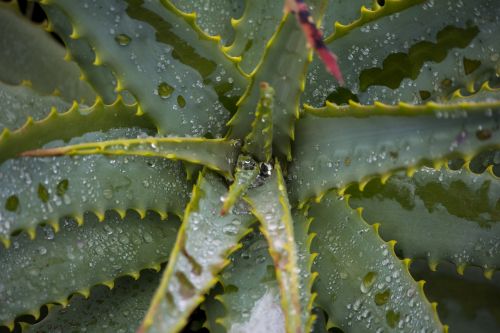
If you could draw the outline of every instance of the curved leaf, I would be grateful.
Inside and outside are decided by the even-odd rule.
[[[273,142],[274,154],[291,158],[290,142],[294,135],[295,122],[299,113],[299,101],[303,88],[303,84],[306,73],[307,66],[310,62],[311,52],[307,46],[306,38],[294,15],[286,15],[282,20],[277,30],[269,42],[263,55],[258,65],[251,75],[251,81],[245,93],[238,102],[238,110],[229,123],[231,127],[229,137],[243,139],[251,130],[251,125],[255,115],[260,96],[260,82],[266,82],[275,89],[274,110],[272,118],[273,124]],[[314,17],[322,17],[320,10],[315,10]],[[319,5],[323,0],[315,0],[314,4]]]
[[[87,41],[83,39],[72,39],[71,36],[73,29],[66,15],[59,8],[52,6],[43,6],[44,10],[49,18],[48,29],[55,32],[63,40],[66,47],[66,59],[70,58],[77,62],[82,72],[82,76],[95,90],[103,101],[107,104],[111,104],[116,100],[117,96],[115,89],[117,82],[111,71],[107,67],[94,65],[96,55]]]
[[[261,229],[269,244],[269,251],[274,263],[278,283],[280,291],[282,309],[285,317],[285,323],[287,332],[305,332],[305,323],[302,319],[302,313],[300,301],[300,291],[297,252],[294,237],[294,232],[292,216],[284,182],[279,163],[275,164],[276,169],[262,185],[251,189],[245,197],[252,209],[252,213],[258,218],[261,224]]]
[[[458,333],[479,332],[497,332],[500,328],[500,315],[498,310],[500,306],[500,277],[498,274],[491,280],[485,280],[479,269],[475,268],[468,269],[463,276],[457,275],[451,264],[444,263],[436,272],[429,272],[427,266],[422,262],[417,262],[411,266],[411,272],[413,276],[426,280],[425,290],[430,300],[439,302],[438,312],[443,321],[447,323],[450,327],[450,331]]]
[[[342,24],[338,22],[334,22],[335,29],[333,33],[325,39],[325,43],[330,43],[346,35],[351,31],[367,24],[370,22],[375,21],[383,17],[400,12],[412,6],[422,3],[427,0],[385,0],[381,6],[376,0],[373,6],[370,10],[364,6],[361,7],[359,18],[354,21],[347,24]]]
[[[224,121],[229,115],[227,108],[231,109],[235,104],[230,100],[239,97],[246,80],[237,69],[235,61],[222,53],[218,44],[219,39],[205,34],[195,25],[194,17],[180,12],[167,0],[148,2],[140,0],[119,0],[107,1],[105,10],[101,3],[64,0],[47,1],[56,6],[67,14],[73,26],[72,38],[85,38],[94,49],[96,54],[96,64],[106,64],[115,74],[118,81],[117,91],[125,89],[131,92],[140,103],[141,110],[150,115],[155,121],[161,133],[201,136],[210,133],[213,137],[222,135]]]
[[[429,160],[437,166],[441,165],[446,158],[457,156],[468,160],[482,150],[498,147],[500,143],[500,133],[497,125],[500,107],[497,90],[484,100],[474,101],[458,99],[449,104],[437,104],[432,102],[419,106],[410,105],[401,103],[395,107],[378,103],[372,106],[365,106],[352,102],[347,106],[328,105],[326,109],[313,111],[317,116],[307,115],[298,122],[294,161],[290,167],[290,189],[294,199],[298,198],[301,202],[312,196],[319,196],[332,187],[342,191],[350,182],[360,182],[361,189],[372,176],[379,175],[386,179],[395,169],[406,169],[411,175],[418,166]]]
[[[219,318],[209,318],[209,320],[219,323],[226,328],[228,332],[243,332],[252,330],[266,332],[285,332],[285,326],[284,317],[279,298],[279,289],[276,279],[274,265],[269,253],[268,245],[263,235],[257,231],[253,231],[242,241],[243,247],[230,257],[232,263],[226,267],[221,274],[220,280],[224,287],[224,292],[215,298],[222,303],[226,311],[224,316]],[[214,315],[208,311],[207,316]]]
[[[230,41],[234,38],[234,31],[231,22],[242,15],[245,5],[245,0],[220,0],[216,1],[204,0],[199,1],[183,0],[172,0],[171,2],[180,10],[186,13],[194,12],[196,15],[196,21],[206,34],[213,36],[220,36],[224,44]]]
[[[251,186],[256,182],[260,172],[260,168],[256,161],[249,157],[244,155],[239,155],[235,170],[234,182],[231,184],[227,193],[222,200],[223,202],[221,210],[221,214],[225,215]]]
[[[363,217],[370,223],[380,223],[381,236],[386,240],[394,239],[398,240],[397,248],[408,258],[427,258],[431,267],[435,268],[440,261],[445,260],[455,263],[462,274],[466,265],[475,265],[483,267],[489,276],[500,267],[500,225],[496,222],[500,221],[500,181],[488,172],[481,174],[473,174],[465,170],[453,171],[442,169],[438,171],[424,167],[415,173],[412,178],[399,174],[392,176],[384,186],[375,181],[370,182],[362,192],[349,188],[348,193],[352,195],[350,202],[354,207],[363,207]]]
[[[27,86],[13,86],[0,82],[0,131],[7,129],[17,129],[24,125],[30,117],[34,120],[40,120],[48,116],[54,107],[59,113],[70,109],[70,104],[66,102],[59,97],[50,95],[44,96],[39,94],[31,88]]]
[[[251,155],[259,161],[268,162],[272,159],[273,125],[272,118],[274,106],[274,89],[266,83],[260,83],[260,99],[258,103],[255,115],[255,119],[252,123],[252,128],[249,134],[245,137],[245,141],[242,150]]]
[[[341,0],[337,1],[329,2],[325,12],[325,15],[323,21],[323,28],[324,36],[330,36],[333,32],[337,24],[348,25],[352,22],[357,20],[360,16],[360,12],[362,8],[372,9],[374,7],[378,5],[378,2],[373,0]]]
[[[402,11],[379,19],[358,29],[353,30],[347,35],[336,40],[329,47],[337,56],[347,84],[341,89],[328,74],[323,71],[323,63],[314,61],[309,72],[304,97],[305,102],[318,107],[323,105],[326,99],[337,103],[346,102],[349,98],[365,104],[371,104],[377,101],[392,103],[400,101],[415,103],[444,98],[457,88],[468,87],[471,91],[476,82],[495,78],[500,69],[500,45],[496,42],[499,31],[499,8],[489,0],[481,0],[470,2],[425,1]],[[399,3],[415,3],[411,0],[404,0]]]
[[[310,230],[317,234],[313,242],[313,250],[319,253],[313,267],[319,274],[315,287],[318,305],[327,311],[330,323],[340,327],[341,329],[358,332],[373,332],[379,330],[386,332],[398,332],[445,331],[437,316],[435,304],[431,305],[426,299],[423,290],[423,283],[418,283],[413,280],[408,271],[409,261],[400,261],[393,252],[394,243],[385,244],[378,236],[376,228],[372,229],[362,220],[355,210],[351,209],[342,197],[338,198],[334,193],[330,193],[318,204],[313,204],[308,215],[314,219]]]
[[[113,281],[118,277],[125,274],[138,275],[139,271],[145,268],[159,267],[160,263],[165,262],[172,246],[180,223],[176,218],[164,222],[156,215],[149,214],[145,220],[141,220],[136,214],[129,214],[122,221],[116,213],[107,213],[103,223],[99,223],[96,217],[91,214],[85,215],[85,225],[80,227],[70,219],[63,220],[61,230],[56,235],[49,227],[39,228],[40,237],[32,241],[24,234],[14,238],[12,247],[8,249],[0,249],[0,263],[2,267],[0,274],[1,287],[0,292],[0,324],[6,324],[13,321],[15,317],[24,314],[33,314],[37,319],[40,306],[49,303],[67,304],[68,297],[75,292],[88,297],[91,287],[97,284],[113,285]]]
[[[134,333],[146,311],[150,300],[159,281],[160,274],[152,271],[142,271],[139,280],[134,280],[128,277],[124,277],[117,280],[112,290],[100,285],[91,289],[89,299],[85,299],[76,294],[65,309],[58,307],[50,312],[46,318],[23,332],[38,333],[86,331],[104,333]]]
[[[20,156],[28,156],[37,157],[67,155],[95,155],[97,154],[123,156],[123,155],[132,156],[159,157],[175,160],[181,160],[193,163],[204,165],[211,169],[222,172],[224,175],[231,176],[232,170],[235,163],[239,148],[239,143],[235,140],[195,138],[191,137],[149,137],[145,138],[108,140],[110,141],[88,142],[54,148],[39,149],[23,152]]]
[[[241,61],[238,65],[245,73],[252,73],[265,51],[267,45],[278,27],[283,15],[284,0],[276,0],[271,2],[264,0],[254,0],[252,1],[245,1],[245,8],[242,16],[238,19],[231,21],[235,31],[234,41],[228,46],[224,48],[229,55],[241,57]]]
[[[0,3],[0,81],[9,84],[16,85],[24,81],[29,81],[37,92],[44,94],[50,94],[57,91],[66,102],[76,101],[90,103],[94,101],[95,95],[87,84],[79,80],[80,73],[78,67],[74,64],[63,61],[65,53],[63,48],[40,26],[35,25],[19,15],[13,8],[14,4],[9,4]]]
[[[129,157],[82,156],[84,157],[23,158],[7,161],[0,165],[0,186],[3,190],[0,194],[0,213],[2,217],[0,224],[0,239],[7,243],[11,233],[25,229],[33,238],[35,234],[35,227],[42,222],[51,224],[57,231],[59,217],[71,216],[81,223],[84,211],[92,211],[102,219],[106,210],[115,209],[122,217],[127,209],[133,209],[144,215],[147,209],[153,210],[165,217],[168,211],[180,216],[188,200],[191,184],[185,180],[185,174],[181,164],[163,159],[155,158]],[[135,137],[148,134],[138,130],[114,130],[105,135],[101,133],[90,133],[79,139],[70,141],[74,143],[121,137]]]
[[[200,176],[197,185],[194,189],[190,203],[186,209],[184,219],[166,269],[143,322],[138,332],[178,332],[186,325],[189,314],[203,301],[204,295],[216,282],[216,275],[227,263],[227,256],[237,248],[238,241],[247,233],[250,225],[254,220],[253,216],[243,209],[236,212],[229,212],[223,216],[219,215],[222,205],[220,198],[227,190],[225,184],[217,175],[204,171]]]
[[[231,256],[231,264],[222,271],[220,281],[224,287],[224,292],[213,299],[209,299],[207,307],[207,318],[211,329],[215,327],[218,333],[221,328],[220,323],[230,332],[245,332],[250,330],[266,332],[285,332],[285,319],[279,301],[279,289],[276,279],[274,265],[269,253],[268,245],[263,235],[254,231],[243,240],[243,247]],[[299,290],[302,313],[302,319],[306,327],[305,331],[310,333],[313,322],[316,318],[315,314],[311,315],[311,309],[315,295],[311,295],[312,283],[316,277],[316,273],[311,273],[311,266],[314,256],[310,252],[311,237],[308,232],[310,221],[295,211],[293,215],[299,274]],[[225,307],[226,311],[217,311],[221,306]],[[321,332],[315,328],[314,332]]]
[[[128,127],[142,127],[146,129],[153,127],[148,118],[136,116],[137,105],[125,105],[120,98],[113,105],[106,105],[98,98],[93,106],[87,107],[74,103],[71,107],[60,112],[53,106],[44,118],[36,121],[30,116],[24,120],[23,126],[11,132],[7,127],[0,136],[0,161],[15,157],[26,150],[37,148],[53,140],[68,140],[74,137],[93,131],[105,131],[113,128]],[[31,113],[37,120],[44,107],[45,103],[38,98],[33,97],[36,105],[27,104],[32,109],[37,109]],[[15,101],[9,106],[2,110],[6,115],[15,110],[22,102],[22,96],[15,96]]]

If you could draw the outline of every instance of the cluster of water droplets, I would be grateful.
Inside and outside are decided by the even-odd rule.
[[[52,96],[43,96],[38,94],[33,90],[27,87],[19,86],[10,86],[0,83],[0,106],[3,111],[0,116],[0,131],[7,127],[10,130],[14,130],[24,125],[30,116],[35,120],[40,120],[45,118],[53,107],[60,112],[68,110],[70,105],[58,97]]]
[[[107,41],[117,46],[109,49],[97,49],[97,55],[116,72],[121,87],[129,90],[139,100],[144,111],[151,114],[163,131],[201,136],[209,132],[216,136],[221,134],[225,123],[229,115],[223,104],[219,99],[223,95],[229,98],[237,96],[242,93],[233,84],[238,74],[234,65],[224,58],[217,48],[216,42],[201,39],[185,19],[159,3],[148,2],[141,5],[126,5],[119,1],[114,1],[103,9],[98,8],[96,3],[87,1],[82,4],[84,9],[100,18],[99,24],[95,28],[90,22],[86,22],[92,29],[91,34],[97,33],[98,29],[106,29],[110,35],[93,35],[92,42],[99,43]],[[184,40],[198,39],[199,44],[187,47]],[[173,127],[172,119],[176,119],[178,126]],[[229,81],[230,89],[222,88]],[[198,59],[190,62],[187,57]]]
[[[37,238],[31,241],[25,233],[14,237],[10,249],[0,249],[0,260],[2,266],[0,294],[3,301],[0,313],[0,322],[11,320],[18,314],[36,310],[44,304],[64,300],[73,293],[87,290],[96,284],[112,281],[117,276],[137,272],[142,269],[164,262],[168,256],[169,251],[175,240],[179,223],[176,218],[166,222],[161,220],[158,215],[152,214],[142,221],[136,214],[130,214],[123,220],[115,213],[109,211],[103,223],[98,222],[96,217],[90,213],[84,216],[85,224],[79,228],[75,221],[69,218],[61,220],[60,231],[55,234],[49,226],[37,227]],[[18,284],[19,279],[23,279],[26,283]]]
[[[135,280],[130,277],[122,277],[117,279],[113,290],[101,285],[95,286],[91,291],[91,296],[89,300],[79,295],[74,295],[66,308],[55,307],[43,321],[29,328],[28,332],[42,332],[65,333],[68,327],[81,332],[99,332],[110,331],[118,333],[134,333],[142,320],[149,306],[150,301],[159,282],[160,274],[147,270],[142,272],[139,279]]]
[[[73,157],[25,158],[6,161],[0,168],[0,182],[4,189],[0,198],[4,203],[3,208],[0,212],[3,222],[0,227],[0,231],[5,237],[13,231],[21,229],[32,229],[41,221],[57,222],[62,215],[80,216],[86,209],[101,213],[108,209],[119,209],[123,211],[130,208],[135,208],[139,210],[154,209],[162,213],[169,211],[180,213],[189,198],[191,184],[185,180],[184,170],[180,163],[158,158],[128,157],[124,156],[108,157],[100,155]],[[128,129],[110,130],[107,134],[97,133],[87,134],[81,138],[71,140],[70,144],[126,137],[135,137],[140,134],[141,130]],[[48,144],[49,147],[60,145],[61,141]],[[158,177],[163,178],[163,182],[158,182]],[[131,173],[137,176],[130,177]]]
[[[384,243],[370,226],[366,225],[356,214],[357,213],[340,201],[329,194],[320,205],[323,211],[316,211],[316,207],[310,214],[315,218],[311,230],[316,233],[317,243],[313,244],[313,250],[320,253],[314,267],[320,273],[322,290],[319,294],[319,302],[336,314],[335,321],[345,327],[349,327],[381,332],[395,331],[409,329],[416,332],[434,326],[431,306],[423,299],[419,287],[408,274],[404,265],[394,254],[390,245]],[[337,265],[327,265],[327,261],[334,261]]]

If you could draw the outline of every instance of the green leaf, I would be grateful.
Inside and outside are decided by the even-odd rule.
[[[331,35],[338,24],[347,25],[354,21],[358,20],[360,17],[362,8],[372,9],[378,7],[379,7],[377,0],[349,0],[351,1],[342,0],[328,3],[323,20],[323,34],[327,37]]]
[[[70,37],[73,30],[71,24],[65,14],[59,8],[52,6],[42,6],[50,20],[49,21],[48,29],[55,32],[63,41],[66,47],[66,58],[72,59],[77,62],[84,78],[94,89],[102,100],[107,104],[111,104],[116,100],[117,96],[115,90],[116,80],[109,68],[102,66],[98,66],[94,65],[96,55],[87,41],[83,39],[74,39]]]
[[[499,147],[500,137],[497,127],[500,105],[497,91],[486,92],[484,87],[482,98],[458,98],[447,104],[428,103],[424,105],[412,105],[401,103],[394,106],[378,103],[366,106],[353,102],[346,106],[328,105],[322,109],[310,110],[315,116],[308,114],[298,122],[294,161],[290,167],[290,188],[293,200],[298,199],[302,202],[312,196],[320,196],[328,189],[335,188],[342,192],[351,182],[360,182],[361,189],[374,175],[381,175],[384,180],[395,170],[406,169],[411,174],[426,161],[431,161],[437,167],[443,164],[446,158],[455,157],[462,157],[469,160],[483,149]]]
[[[142,111],[150,115],[157,125],[160,132],[181,135],[203,136],[209,133],[213,136],[220,136],[224,129],[224,120],[229,116],[228,109],[234,108],[234,101],[242,93],[241,89],[246,85],[246,80],[237,69],[235,61],[221,52],[218,38],[207,36],[194,24],[195,17],[178,11],[168,0],[149,2],[138,0],[114,0],[106,3],[106,10],[100,3],[63,0],[49,1],[66,13],[73,26],[72,38],[85,38],[94,49],[96,54],[96,64],[104,64],[113,70],[118,81],[117,91],[128,90],[139,101]]]
[[[312,293],[312,287],[317,275],[312,269],[313,261],[317,254],[311,252],[311,245],[314,235],[309,233],[309,230],[312,220],[305,217],[302,212],[295,211],[293,212],[294,228],[294,238],[296,243],[297,255],[297,266],[299,274],[299,293],[302,312],[302,320],[305,326],[305,332],[311,332],[314,323],[317,317],[313,308],[314,302],[316,295]]]
[[[240,17],[243,13],[245,2],[244,0],[220,0],[216,1],[204,0],[197,1],[187,0],[172,0],[171,2],[180,10],[186,13],[190,13],[194,12],[196,15],[196,21],[206,34],[213,36],[220,36],[224,44],[234,38],[234,32],[231,23],[234,19]]]
[[[119,139],[106,141],[92,142],[88,142],[54,148],[32,150],[22,153],[21,156],[33,156],[37,157],[65,155],[91,155],[102,154],[104,155],[157,157],[175,160],[181,160],[193,163],[204,165],[211,169],[218,171],[229,177],[231,176],[232,171],[239,149],[239,144],[236,140],[214,139],[209,139],[193,137],[145,137],[147,138],[125,139]]]
[[[37,92],[44,94],[50,94],[57,91],[65,101],[70,103],[74,100],[87,103],[93,103],[95,95],[87,84],[79,80],[80,73],[78,67],[74,64],[63,61],[65,50],[40,26],[35,25],[24,18],[14,9],[15,4],[0,3],[0,80],[8,84],[17,85],[24,81],[29,81]]]
[[[221,210],[222,215],[226,214],[242,196],[247,190],[247,189],[253,185],[260,173],[260,168],[256,161],[249,157],[244,155],[239,155],[237,163],[235,172],[234,181],[230,186],[227,194],[223,198],[223,204]]]
[[[467,270],[463,276],[457,275],[451,264],[444,263],[436,272],[429,272],[424,262],[418,261],[410,267],[412,275],[419,279],[424,279],[426,282],[425,287],[426,293],[431,300],[439,302],[438,312],[443,321],[449,325],[451,332],[463,333],[474,332],[497,332],[500,328],[500,315],[498,310],[500,306],[500,280],[498,274],[494,276],[492,280],[485,280],[480,270],[476,268],[471,268]]]
[[[6,127],[0,136],[0,161],[15,157],[25,151],[39,147],[53,140],[67,140],[88,132],[101,131],[122,127],[141,127],[150,129],[153,127],[148,118],[137,116],[137,105],[125,105],[119,98],[113,105],[106,105],[98,98],[93,106],[88,107],[79,105],[75,103],[70,107],[57,111],[55,101],[61,103],[60,99],[38,97],[33,95],[29,97],[22,94],[15,94],[2,111],[7,115],[17,111],[19,115],[19,121],[14,121],[13,132]],[[29,110],[31,115],[25,119],[22,114]],[[17,125],[24,118],[23,126],[18,129]],[[41,112],[45,111],[50,107],[50,112]],[[53,101],[55,106],[51,107]]]
[[[382,6],[375,0],[372,8],[369,9],[364,6],[361,7],[359,18],[347,24],[342,24],[338,22],[334,22],[335,29],[333,33],[325,39],[325,43],[330,43],[346,35],[353,30],[366,25],[370,22],[375,21],[383,17],[391,15],[402,11],[412,6],[422,3],[427,0],[385,0]]]
[[[285,186],[279,163],[275,162],[276,169],[262,185],[251,189],[245,197],[252,209],[252,213],[257,217],[261,224],[261,229],[269,244],[269,251],[274,263],[278,283],[280,291],[282,309],[285,317],[285,323],[287,332],[305,332],[305,323],[302,319],[302,311],[300,301],[300,291],[299,281],[297,252],[294,239],[294,233],[293,222]]]
[[[424,167],[415,173],[412,178],[399,174],[392,176],[384,186],[377,181],[370,182],[362,193],[352,188],[347,191],[352,197],[350,202],[353,207],[362,207],[364,218],[370,223],[381,223],[380,232],[382,237],[387,240],[394,239],[398,240],[397,248],[408,258],[427,258],[431,267],[435,268],[440,261],[446,260],[455,263],[462,274],[466,265],[482,266],[489,277],[500,265],[500,227],[497,222],[500,221],[500,183],[496,177],[487,172],[478,175],[465,170],[451,171],[446,169],[436,170]]]
[[[67,305],[70,294],[79,293],[87,297],[91,287],[97,284],[113,285],[113,281],[118,277],[126,274],[137,275],[141,269],[157,267],[167,260],[169,252],[174,243],[180,221],[176,218],[163,222],[158,215],[150,214],[143,221],[135,214],[128,214],[123,221],[116,213],[107,213],[103,223],[99,223],[96,217],[90,213],[85,216],[85,226],[79,227],[72,219],[63,219],[61,231],[55,234],[50,227],[38,227],[39,237],[32,241],[24,234],[14,238],[12,247],[0,250],[0,263],[3,269],[0,273],[2,306],[0,310],[0,324],[6,324],[13,321],[15,317],[24,314],[33,314],[37,319],[40,306],[49,303],[56,303]]]
[[[220,198],[227,190],[223,180],[216,175],[204,170],[200,176],[189,204],[186,209],[182,226],[177,236],[177,240],[170,256],[168,265],[163,275],[162,280],[154,296],[147,314],[138,332],[178,332],[184,327],[191,312],[203,301],[204,295],[217,281],[216,276],[228,263],[227,256],[236,249],[239,241],[248,231],[251,223],[255,220],[249,212],[241,208],[236,212],[228,212],[225,216],[220,215],[222,204]]]
[[[273,126],[272,117],[274,106],[274,89],[266,83],[260,83],[260,99],[258,103],[255,118],[252,124],[252,131],[246,136],[243,151],[251,155],[259,161],[268,162],[271,160],[272,154],[273,132]]]
[[[140,278],[136,281],[128,277],[124,277],[117,280],[113,289],[109,289],[104,286],[95,286],[91,291],[89,300],[75,294],[66,308],[58,307],[50,312],[46,318],[23,332],[34,333],[67,332],[80,332],[84,331],[106,333],[134,333],[146,311],[150,300],[159,281],[160,274],[149,270],[141,272]]]
[[[408,271],[409,261],[399,261],[393,250],[394,243],[385,244],[377,233],[376,228],[372,228],[363,221],[356,211],[351,209],[342,197],[338,198],[334,193],[330,193],[318,204],[313,204],[308,215],[314,219],[310,230],[318,235],[313,242],[313,250],[319,253],[312,269],[320,273],[314,288],[317,293],[317,304],[328,313],[330,323],[342,329],[357,332],[373,332],[379,330],[386,332],[445,331],[435,312],[435,304],[431,305],[425,298],[422,287],[424,283],[418,283],[413,280]]]
[[[28,86],[13,86],[0,82],[0,111],[0,132],[7,128],[14,130],[23,126],[30,117],[36,121],[47,117],[53,108],[60,112],[68,110],[71,105],[59,97],[50,95],[41,95]]]
[[[467,87],[472,91],[476,81],[483,82],[497,76],[500,70],[500,45],[496,42],[500,27],[498,11],[493,9],[490,0],[481,0],[468,2],[425,1],[394,14],[379,19],[352,31],[328,46],[337,55],[346,83],[345,88],[355,96],[362,104],[371,104],[376,101],[387,103],[394,103],[400,101],[415,103],[444,98],[458,88]],[[314,60],[308,76],[304,98],[305,102],[318,107],[324,105],[325,100],[334,98],[335,94],[343,91],[323,69],[323,63]],[[480,61],[481,65],[471,73],[467,74],[466,59]],[[411,0],[398,2],[402,5],[415,2]]]
[[[220,280],[224,287],[224,293],[215,298],[221,302],[225,309],[225,316],[218,318],[209,318],[210,321],[219,323],[231,332],[242,332],[251,330],[266,332],[277,332],[284,331],[284,318],[279,299],[279,288],[277,283],[273,261],[269,254],[269,248],[265,238],[259,231],[255,230],[242,240],[243,247],[230,256],[231,262],[220,275]],[[213,315],[209,311],[208,316]]]
[[[243,332],[251,330],[266,332],[280,332],[285,330],[285,319],[280,305],[278,284],[276,280],[274,264],[270,255],[268,245],[263,235],[254,230],[243,241],[243,247],[231,256],[231,264],[225,268],[221,275],[220,280],[224,287],[224,292],[213,299],[209,299],[207,318],[212,328],[215,324],[221,324],[226,327],[229,332]],[[299,274],[299,292],[302,311],[302,319],[306,327],[305,331],[309,332],[315,316],[311,316],[311,309],[314,298],[311,294],[311,287],[316,275],[311,272],[312,257],[310,251],[310,245],[312,238],[308,232],[310,221],[301,214],[294,212],[293,217],[297,254]],[[221,302],[227,311],[213,311],[213,307],[220,308]]]
[[[294,135],[294,125],[299,113],[299,100],[302,92],[307,66],[310,62],[311,52],[306,43],[306,38],[303,31],[294,15],[290,14],[283,18],[277,30],[269,42],[263,55],[257,67],[251,74],[251,82],[244,95],[238,102],[238,111],[229,122],[230,128],[230,137],[243,139],[251,130],[251,125],[255,117],[256,108],[260,97],[260,83],[266,82],[275,89],[273,121],[273,142],[274,154],[284,156],[291,160],[291,152],[290,143]],[[322,16],[318,9],[314,13],[316,18]],[[313,3],[318,4],[322,0],[318,0]]]
[[[206,318],[204,325],[211,333],[222,333],[226,332],[223,326],[218,322],[224,315],[225,310],[221,302],[217,299],[221,294],[223,288],[221,284],[217,284],[206,296],[206,300],[202,303],[201,308],[205,312]]]
[[[250,73],[254,71],[264,53],[269,41],[274,34],[279,25],[283,15],[284,0],[278,0],[270,2],[263,0],[254,0],[252,1],[245,1],[245,9],[241,18],[231,21],[235,31],[234,40],[231,45],[225,47],[225,51],[232,56],[241,57],[241,60],[238,65],[246,73]]]
[[[123,217],[127,209],[133,209],[144,215],[147,209],[153,210],[165,217],[168,211],[180,216],[189,198],[191,184],[185,180],[185,174],[181,163],[158,158],[130,157],[83,156],[83,157],[25,158],[9,160],[0,165],[0,186],[3,190],[0,194],[0,213],[2,217],[0,224],[0,237],[6,244],[10,235],[15,231],[26,230],[33,238],[35,234],[35,227],[42,222],[51,224],[57,231],[59,217],[71,216],[82,223],[83,212],[92,211],[102,219],[106,210],[114,209]],[[117,129],[106,134],[98,133],[90,133],[79,139],[74,139],[70,143],[111,139],[118,137],[135,137],[148,134],[139,130],[123,130]]]

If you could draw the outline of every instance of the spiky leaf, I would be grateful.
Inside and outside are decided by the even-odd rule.
[[[231,108],[231,98],[237,97],[246,81],[236,68],[235,62],[220,52],[217,38],[210,37],[202,32],[196,25],[193,17],[180,12],[167,0],[153,2],[115,0],[106,3],[104,9],[101,3],[58,0],[49,2],[61,9],[68,15],[73,27],[72,38],[86,38],[97,54],[95,64],[104,64],[113,70],[118,82],[118,90],[127,89],[140,101],[141,110],[153,117],[161,133],[202,136],[208,133],[214,136],[222,135],[223,129],[222,119],[229,116],[227,108]]]
[[[99,223],[96,217],[88,213],[84,219],[84,226],[80,227],[70,219],[63,220],[60,232],[56,234],[48,227],[38,228],[39,236],[33,241],[24,234],[14,238],[12,246],[8,249],[0,249],[0,261],[2,268],[0,275],[2,286],[0,293],[1,304],[0,311],[0,323],[5,324],[13,321],[15,317],[24,314],[32,314],[38,317],[39,308],[46,303],[57,303],[65,305],[70,295],[77,292],[87,297],[91,287],[97,284],[105,284],[111,286],[116,278],[126,274],[137,275],[141,269],[158,267],[167,260],[170,249],[174,243],[179,225],[178,219],[174,218],[168,221],[163,221],[156,215],[150,214],[143,221],[135,214],[128,214],[123,221],[116,213],[108,213],[103,222]]]
[[[220,215],[222,204],[219,198],[226,192],[226,186],[217,175],[204,171],[200,176],[185,214],[182,226],[177,236],[177,240],[159,286],[156,291],[139,332],[178,332],[185,326],[188,316],[203,300],[203,296],[216,282],[216,275],[227,263],[226,257],[237,248],[237,243],[247,231],[254,218],[245,210],[230,212],[224,216]],[[204,249],[200,244],[210,244],[210,249]]]
[[[351,202],[354,207],[362,207],[364,216],[369,223],[380,223],[381,236],[386,240],[398,239],[398,247],[407,258],[427,258],[433,268],[442,260],[453,261],[463,273],[465,265],[474,265],[483,267],[490,274],[500,266],[500,230],[497,222],[500,220],[500,183],[496,177],[487,172],[478,175],[466,170],[451,171],[446,169],[436,170],[422,167],[412,178],[399,174],[391,177],[385,185],[380,185],[378,180],[371,181],[362,193],[351,188],[349,192],[352,196]]]
[[[330,323],[343,329],[361,332],[372,332],[379,329],[389,332],[417,332],[424,330],[442,332],[444,329],[438,318],[434,308],[426,299],[421,284],[414,281],[408,272],[408,262],[402,262],[396,256],[393,250],[394,243],[385,244],[377,233],[377,229],[369,226],[361,219],[357,212],[349,207],[346,201],[330,192],[319,204],[313,204],[308,215],[314,219],[310,230],[317,234],[313,244],[313,250],[319,254],[312,268],[319,273],[315,288],[318,304],[327,311]]]
[[[30,327],[25,331],[31,333],[41,333],[75,331],[87,331],[107,333],[134,333],[146,311],[151,297],[159,281],[160,274],[152,271],[142,271],[139,279],[135,281],[129,277],[124,277],[117,280],[112,290],[105,286],[99,285],[90,290],[89,300],[79,295],[74,296],[66,308],[55,307],[44,320]]]

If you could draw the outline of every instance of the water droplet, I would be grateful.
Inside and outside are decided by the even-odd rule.
[[[42,230],[44,230],[45,238],[48,240],[53,240],[55,235],[53,229],[49,227],[46,227]]]
[[[183,96],[179,95],[178,94],[177,100],[177,104],[182,108],[184,108],[186,104],[186,101]]]
[[[103,192],[103,196],[107,199],[111,199],[113,196],[113,190],[109,188],[108,189],[104,189]]]
[[[38,196],[41,201],[45,203],[49,201],[49,193],[45,186],[44,186],[41,184],[39,184],[38,187]]]
[[[483,128],[476,130],[476,136],[479,140],[483,141],[487,140],[491,138],[492,134],[491,130],[487,129],[481,129]]]
[[[158,85],[157,90],[158,95],[163,99],[170,97],[170,96],[175,89],[172,86],[165,82],[163,82]]]
[[[231,236],[233,236],[237,234],[239,229],[238,226],[236,226],[232,224],[226,224],[228,225],[223,226],[222,230],[224,234]]]
[[[362,281],[361,286],[360,288],[363,293],[367,293],[372,287],[375,282],[377,277],[377,273],[375,272],[368,272],[364,277]]]
[[[392,310],[388,310],[386,314],[386,320],[388,324],[391,328],[395,328],[398,323],[400,319],[400,314]]]
[[[264,255],[260,255],[256,257],[256,262],[257,264],[262,263],[266,261],[266,257]]]
[[[59,196],[63,196],[66,192],[69,186],[69,181],[66,179],[64,179],[57,184],[56,189],[56,195]]]
[[[11,195],[13,196],[8,197],[5,204],[5,208],[9,211],[11,211],[13,212],[17,210],[19,205],[19,200],[17,196],[15,195]]]
[[[375,294],[374,299],[375,303],[379,306],[386,304],[389,301],[390,297],[390,290],[388,289],[383,292]]]
[[[105,225],[104,228],[104,229],[108,235],[109,235],[113,234],[113,230],[109,225]]]
[[[146,231],[143,235],[143,238],[146,243],[151,243],[153,242],[153,238],[151,234],[147,232]]]
[[[128,35],[124,34],[120,34],[115,37],[115,41],[121,46],[126,46],[130,44],[131,39]]]
[[[125,234],[123,234],[119,236],[119,242],[123,244],[127,244],[129,243],[129,239],[127,235]]]

